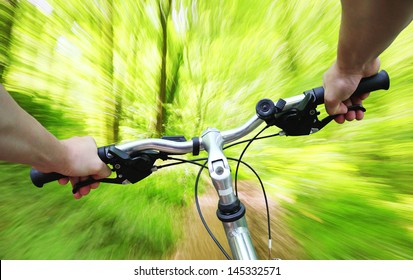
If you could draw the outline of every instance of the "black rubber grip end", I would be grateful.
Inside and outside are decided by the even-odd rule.
[[[35,169],[31,169],[30,173],[30,177],[33,183],[36,187],[42,188],[44,184],[54,181],[55,181],[62,178],[67,177],[67,176],[57,173],[43,173]]]
[[[382,70],[377,74],[371,77],[365,78],[362,79],[356,90],[353,94],[354,95],[359,95],[364,93],[382,89],[384,90],[388,90],[390,86],[390,81],[388,73],[386,71]]]

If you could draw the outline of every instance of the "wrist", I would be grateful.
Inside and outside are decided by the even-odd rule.
[[[336,63],[336,66],[337,70],[341,73],[345,75],[350,75],[354,76],[367,77],[371,76],[377,73],[380,67],[380,60],[377,58],[373,58],[366,61],[360,60],[358,62],[354,62],[357,60],[351,59],[346,59],[340,58],[338,55]]]
[[[58,173],[63,174],[69,169],[66,165],[67,160],[67,156],[69,153],[67,148],[62,141],[60,141],[52,135],[50,135],[52,139],[47,142],[49,143],[48,152],[40,154],[35,162],[38,164],[33,165],[34,168],[44,173],[49,173],[54,172]]]
[[[71,176],[73,172],[74,167],[73,169],[72,163],[74,162],[72,159],[76,151],[72,150],[73,147],[72,147],[68,141],[68,139],[64,139],[66,140],[59,140],[60,150],[61,152],[57,159],[56,166],[55,164],[56,167],[59,171],[58,172],[64,175],[66,175]],[[76,138],[78,137],[73,137]]]

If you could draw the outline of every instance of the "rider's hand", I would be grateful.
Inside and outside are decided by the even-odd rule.
[[[378,71],[380,67],[380,62],[378,58],[367,65],[354,70],[349,70],[341,68],[336,61],[323,76],[323,83],[325,91],[324,100],[327,113],[330,115],[340,114],[341,115],[335,118],[336,123],[344,123],[345,120],[350,121],[355,119],[359,120],[363,119],[365,113],[360,110],[356,111],[348,111],[347,107],[353,105],[361,105],[363,100],[368,97],[369,93],[366,93],[356,97],[350,97],[356,89],[362,78],[375,75]]]
[[[63,185],[68,183],[70,181],[73,187],[77,182],[86,180],[90,175],[95,179],[101,179],[107,177],[111,174],[111,170],[105,163],[101,161],[97,154],[97,146],[95,141],[92,137],[86,136],[84,137],[75,137],[60,141],[63,147],[61,161],[51,168],[53,172],[56,172],[68,176],[67,178],[60,179],[59,183]],[[73,195],[77,199],[88,194],[91,189],[96,189],[100,183],[94,183],[83,187]]]

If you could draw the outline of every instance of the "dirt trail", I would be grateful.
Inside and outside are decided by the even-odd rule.
[[[212,240],[205,229],[199,217],[194,204],[186,214],[186,222],[184,226],[184,235],[182,239],[178,244],[177,251],[173,254],[172,259],[182,260],[221,259],[225,259],[225,257]],[[247,211],[247,221],[251,234],[259,259],[268,259],[268,235],[266,213],[265,205],[263,195],[260,187],[246,182],[240,182],[238,189],[239,197],[246,207]],[[287,226],[282,224],[278,219],[283,210],[268,196],[270,210],[272,238],[272,248],[271,257],[283,259],[297,259],[299,252],[299,247],[295,241],[288,232]],[[223,229],[221,222],[216,217],[216,211],[218,199],[216,192],[212,186],[200,198],[200,203],[203,214],[211,230],[226,250],[231,255]]]

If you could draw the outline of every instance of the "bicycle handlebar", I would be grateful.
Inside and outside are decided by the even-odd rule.
[[[282,100],[281,98],[275,105],[272,101],[261,106],[264,111],[267,110],[268,105],[272,108],[269,115],[270,120],[257,113],[241,126],[237,128],[221,132],[224,145],[233,142],[245,136],[257,128],[265,121],[269,124],[278,126],[285,129],[283,125],[279,125],[278,115],[282,119],[292,119],[296,118],[293,126],[301,125],[301,122],[312,125],[320,123],[320,127],[301,130],[297,134],[291,133],[288,135],[300,135],[309,134],[317,131],[327,124],[331,120],[333,115],[320,122],[316,119],[309,122],[303,118],[308,116],[302,113],[315,114],[311,111],[318,105],[323,104],[324,100],[324,87],[317,87],[298,95]],[[205,149],[201,139],[194,137],[191,141],[177,142],[172,140],[162,139],[147,139],[134,141],[123,144],[102,147],[98,148],[98,154],[102,161],[115,167],[115,163],[119,160],[136,160],[136,153],[139,155],[139,161],[132,164],[134,168],[146,167],[152,164],[158,158],[160,158],[160,153],[175,154],[185,154],[192,153],[196,155],[199,151]],[[389,77],[386,71],[383,70],[374,76],[362,79],[354,94],[355,95],[382,89],[387,90],[390,85]],[[40,188],[45,184],[67,176],[56,173],[42,173],[34,169],[30,171],[31,179],[34,185]],[[103,182],[126,183],[134,183],[148,176],[151,172],[150,169],[137,176],[132,174],[134,180],[118,178],[118,181],[107,179],[99,180]],[[157,151],[158,153],[148,153],[140,154],[138,153],[147,151]],[[293,112],[285,118],[286,112]],[[270,123],[275,119],[275,123]]]

